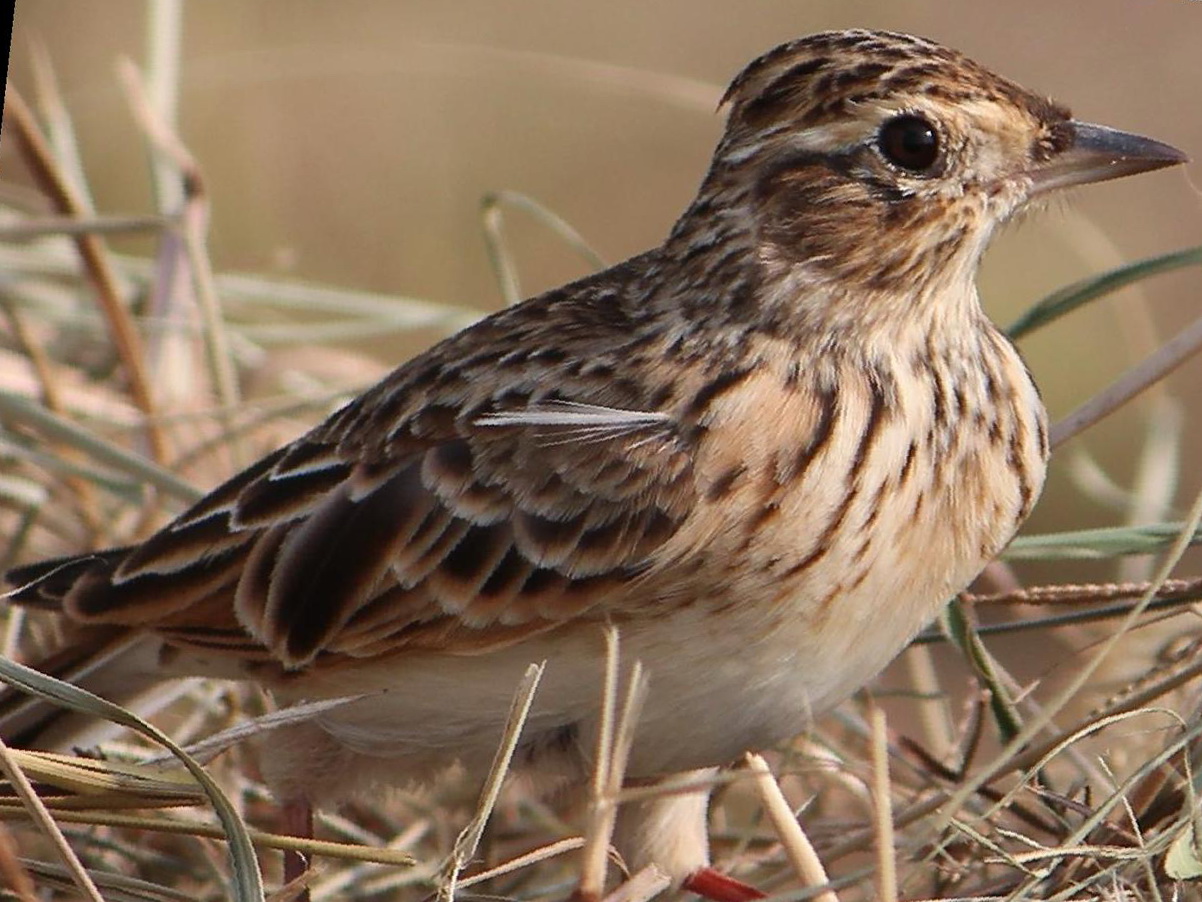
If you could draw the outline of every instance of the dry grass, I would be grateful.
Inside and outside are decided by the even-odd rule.
[[[712,818],[718,865],[786,899],[1174,899],[1193,891],[1175,878],[1202,873],[1195,835],[1202,635],[1194,616],[1202,580],[1169,576],[1202,518],[1202,501],[1175,514],[1173,486],[1195,478],[1156,437],[1170,430],[1166,414],[1151,418],[1143,446],[1148,475],[1133,492],[1103,482],[1098,494],[1128,511],[1153,509],[1152,524],[1022,537],[1007,554],[1011,562],[1039,559],[1058,567],[1087,557],[1126,575],[1123,582],[1024,589],[1007,562],[990,569],[985,595],[961,599],[906,657],[909,703],[887,724],[894,700],[861,696],[770,757],[774,780],[759,757],[727,776]],[[125,91],[167,181],[186,185],[156,216],[116,219],[96,214],[79,177],[67,119],[47,77],[38,88],[38,117],[9,90],[3,140],[15,143],[40,192],[4,192],[0,213],[0,455],[0,520],[9,539],[2,563],[127,541],[143,534],[224,475],[299,431],[381,372],[378,364],[332,345],[364,334],[450,332],[472,320],[473,312],[428,302],[210,270],[203,243],[210,199],[191,157],[156,114],[133,70],[125,69]],[[622,877],[607,855],[614,803],[621,801],[621,751],[636,723],[640,682],[615,650],[603,698],[611,714],[589,810],[569,820],[516,786],[500,793],[504,749],[488,792],[454,783],[353,806],[320,819],[321,843],[271,834],[274,809],[256,774],[255,755],[271,753],[273,717],[263,697],[243,688],[199,682],[184,686],[147,725],[129,713],[19,667],[56,641],[54,623],[11,610],[4,613],[0,678],[128,729],[103,744],[104,759],[39,756],[0,745],[0,898],[86,897],[112,900],[255,899],[266,891],[283,900],[276,849],[300,848],[316,861],[308,886],[316,900],[492,896],[564,899],[579,885],[635,902],[665,889],[654,871]],[[1202,325],[1195,324],[1098,394],[1056,428],[1061,443],[1158,380],[1202,344]],[[1131,279],[1202,261],[1195,248],[1069,288],[1034,308],[1017,328],[1028,332]],[[990,652],[991,633],[1005,629],[1068,652],[1050,679],[1021,685]],[[112,253],[104,236],[131,232],[150,234],[159,248],[154,260]],[[505,195],[485,205],[486,225],[499,236],[499,205],[529,211],[522,200]],[[960,668],[934,665],[930,645],[951,642],[962,652]],[[504,286],[517,285],[501,241],[496,259]],[[1145,563],[1140,579],[1118,566],[1133,558]],[[512,718],[515,739],[523,716],[519,697]]]

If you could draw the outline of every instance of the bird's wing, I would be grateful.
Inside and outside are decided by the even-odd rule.
[[[17,591],[14,600],[44,605],[58,598],[67,614],[86,623],[127,625],[155,630],[171,643],[296,668],[323,659],[373,656],[412,646],[464,654],[495,647],[588,613],[603,599],[621,605],[621,586],[634,578],[687,514],[693,502],[691,453],[668,415],[561,400],[540,400],[470,412],[425,401],[390,421],[388,393],[377,390],[317,430],[266,458],[220,487],[140,546],[61,564],[36,565],[10,574],[10,581],[33,583]]]

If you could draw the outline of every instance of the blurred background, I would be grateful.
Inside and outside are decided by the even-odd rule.
[[[1077,116],[1152,136],[1202,155],[1202,4],[1191,0],[937,3],[910,0],[707,2],[606,2],[442,0],[210,0],[184,5],[179,132],[202,169],[213,204],[211,251],[216,269],[263,272],[492,310],[501,300],[481,235],[480,198],[507,188],[528,194],[569,221],[606,260],[616,261],[658,242],[694,192],[721,126],[715,103],[725,83],[751,58],[783,40],[821,29],[867,26],[916,32],[952,45],[1007,76],[1069,104]],[[145,7],[139,0],[84,4],[64,0],[26,0],[18,4],[10,78],[32,94],[31,49],[42,46],[58,78],[99,209],[110,214],[153,211],[144,145],[120,88],[115,63],[121,55],[143,62]],[[1196,244],[1202,237],[1202,208],[1191,168],[1087,189],[1056,210],[1008,231],[988,256],[981,287],[990,311],[1003,323],[1051,289],[1124,261]],[[1065,412],[1200,310],[1197,274],[1188,271],[1151,281],[1049,328],[1024,345],[1054,414]],[[547,231],[518,214],[507,219],[524,293],[534,293],[586,272],[587,265]],[[1174,379],[1174,394],[1188,404],[1202,380],[1197,362]],[[8,141],[0,150],[5,179],[19,178]],[[376,346],[382,356],[395,362],[409,350]],[[1098,429],[1100,446],[1116,437],[1114,426]],[[1196,428],[1183,456],[1197,458]]]
[[[861,26],[917,32],[956,47],[998,72],[1069,104],[1078,117],[1153,136],[1202,157],[1202,2],[1107,0],[931,3],[920,0],[759,0],[752,4],[693,0],[584,2],[496,0],[210,0],[183,5],[178,132],[200,166],[212,208],[210,251],[218,272],[244,272],[420,299],[476,312],[503,303],[482,235],[481,199],[491,191],[522,191],[562,217],[608,262],[657,244],[693,194],[722,127],[716,103],[726,82],[750,59],[779,42],[817,30]],[[146,148],[116,74],[119,57],[145,62],[146,5],[138,0],[83,4],[69,0],[22,0],[17,9],[10,79],[29,96],[35,95],[34,56],[43,52],[58,81],[98,209],[111,215],[155,211]],[[1202,206],[1194,166],[1093,187],[1005,232],[987,258],[980,282],[988,310],[1003,325],[1054,288],[1123,263],[1202,242]],[[1158,389],[1094,429],[1059,456],[1049,489],[1030,527],[1036,531],[1122,523],[1136,515],[1175,520],[1200,484],[1196,462],[1202,447],[1202,362],[1192,361]],[[1157,277],[1088,307],[1022,342],[1054,417],[1065,414],[1202,312],[1197,269]],[[527,295],[589,272],[589,264],[545,228],[511,211],[505,233]],[[442,334],[436,328],[328,342],[305,362],[338,370],[347,386],[362,385]],[[10,140],[0,143],[0,171],[11,186],[27,180]],[[1109,579],[1121,574],[1109,570],[1031,570],[1029,577]],[[1134,514],[1128,489],[1150,478],[1153,504]],[[115,239],[117,249],[153,255],[150,239]],[[1149,436],[1163,447],[1149,457]],[[310,353],[293,346],[280,355]]]

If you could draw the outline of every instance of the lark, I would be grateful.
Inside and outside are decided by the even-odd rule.
[[[1048,441],[1043,404],[1019,353],[983,313],[974,281],[980,257],[1001,225],[1049,191],[1183,163],[1179,150],[1146,138],[1074,120],[1068,110],[927,39],[856,29],[816,34],[769,50],[738,75],[725,94],[726,128],[697,195],[661,245],[618,265],[490,316],[409,361],[312,430],[234,477],[139,545],[27,566],[9,574],[17,603],[56,609],[70,620],[151,634],[160,650],[154,671],[256,680],[284,703],[368,693],[367,698],[322,714],[274,742],[265,767],[280,799],[296,807],[337,803],[367,786],[425,779],[455,761],[480,778],[496,750],[513,691],[530,662],[547,662],[516,758],[524,767],[582,785],[594,764],[607,627],[618,628],[624,660],[641,660],[651,680],[626,773],[639,784],[694,772],[696,792],[646,797],[621,809],[615,843],[631,869],[655,863],[680,884],[723,900],[756,895],[708,866],[706,776],[743,754],[782,742],[868,681],[1004,547],[1034,506],[1044,480]]]

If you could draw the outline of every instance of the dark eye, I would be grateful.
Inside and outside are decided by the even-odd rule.
[[[928,121],[918,116],[910,115],[901,115],[887,121],[881,126],[877,137],[878,147],[886,159],[893,164],[911,172],[920,173],[931,168],[938,159],[940,150],[938,133]]]

